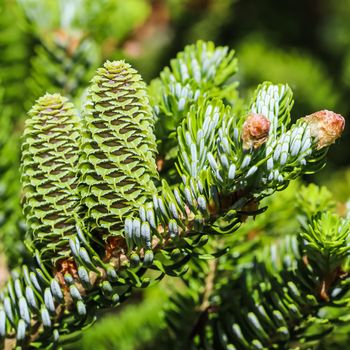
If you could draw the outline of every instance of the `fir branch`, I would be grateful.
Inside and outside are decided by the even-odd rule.
[[[157,119],[155,131],[159,143],[158,150],[163,163],[166,160],[170,160],[176,157],[177,146],[174,135],[177,127],[185,118],[190,109],[191,105],[195,105],[199,97],[212,98],[217,97],[227,102],[236,100],[237,96],[236,88],[238,84],[232,79],[237,70],[237,61],[234,57],[234,51],[229,51],[228,47],[215,47],[212,42],[205,42],[199,41],[194,45],[189,45],[185,47],[184,51],[179,53],[176,58],[171,61],[170,68],[166,67],[160,75],[160,78],[156,79],[151,83],[149,91],[152,105]]]
[[[31,61],[31,75],[27,82],[28,87],[31,92],[34,100],[47,91],[51,93],[58,92],[70,98],[75,98],[80,96],[84,87],[92,77],[93,73],[100,61],[100,54],[97,46],[92,39],[80,32],[75,32],[62,29],[58,30],[39,34],[39,43],[35,49],[35,55]]]
[[[288,88],[266,84],[260,86],[252,106],[261,105],[272,106],[271,112],[256,121],[265,125],[253,129],[248,117],[252,114],[239,113],[232,107],[224,107],[223,103],[209,95],[197,96],[203,107],[196,112],[197,99],[189,103],[189,111],[179,130],[179,164],[186,158],[190,166],[177,166],[183,182],[172,187],[164,180],[156,189],[155,144],[152,116],[144,84],[138,74],[128,64],[119,61],[106,63],[97,73],[91,85],[84,117],[78,174],[76,169],[78,133],[79,124],[71,105],[57,95],[43,97],[33,109],[25,133],[23,164],[27,220],[33,233],[32,249],[39,250],[35,255],[36,260],[29,268],[25,266],[13,274],[1,296],[0,319],[0,337],[8,348],[16,342],[17,347],[57,345],[69,339],[71,333],[84,327],[94,320],[97,309],[115,305],[123,301],[134,287],[143,287],[167,274],[174,276],[183,274],[190,257],[201,257],[201,247],[206,244],[209,235],[233,233],[249,215],[256,215],[263,211],[258,209],[260,199],[287,186],[290,180],[304,173],[317,170],[323,163],[328,146],[340,136],[344,126],[342,117],[332,112],[319,112],[311,118],[304,118],[290,128],[285,117],[289,112],[290,99],[275,98],[276,90],[283,94]],[[214,76],[213,96],[227,97],[227,79],[235,65],[226,49],[215,50],[211,45],[198,44],[196,54],[203,59],[203,81],[208,83]],[[64,163],[68,168],[56,168],[57,172],[45,179],[46,167],[52,161],[54,165]],[[48,142],[53,135],[54,139],[63,140],[62,149],[54,149],[57,145]],[[78,209],[75,187],[78,181],[82,207]],[[198,168],[196,147],[206,155]],[[219,61],[219,70],[213,73],[207,63]],[[190,61],[194,46],[179,60]],[[147,269],[158,270],[159,276],[145,276]],[[330,135],[324,125],[334,126],[334,131]],[[67,161],[66,152],[71,152],[74,162]],[[270,137],[270,124],[274,126]]]
[[[197,341],[190,341],[191,348],[196,349],[255,349],[311,349],[321,343],[322,339],[336,329],[337,325],[348,323],[349,280],[348,251],[349,223],[327,209],[316,213],[307,230],[314,232],[312,237],[301,229],[299,234],[297,230],[294,236],[288,236],[275,243],[254,251],[255,258],[247,264],[244,256],[238,262],[231,255],[225,255],[216,261],[217,269],[210,307],[211,312],[199,329],[190,337],[197,337]],[[171,305],[164,310],[167,323],[164,327],[165,332],[161,348],[179,349],[190,339],[187,330],[190,320],[197,315],[196,306],[205,292],[199,287],[210,274],[207,266],[204,276],[196,273],[189,276],[190,283],[187,290],[172,298]],[[178,335],[184,342],[171,342]],[[327,247],[337,247],[333,251]],[[310,187],[311,194],[315,187]],[[304,189],[305,194],[310,190]]]

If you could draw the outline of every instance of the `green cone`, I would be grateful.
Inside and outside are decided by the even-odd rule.
[[[22,150],[22,182],[24,193],[24,200],[23,207],[28,227],[30,238],[29,247],[39,250],[44,261],[53,257],[59,258],[69,255],[69,247],[68,240],[75,232],[75,225],[74,214],[77,209],[79,201],[76,188],[77,184],[77,168],[79,149],[79,135],[80,121],[72,103],[58,94],[47,94],[41,97],[30,111],[24,132]]]
[[[153,180],[158,178],[155,161],[156,144],[153,129],[153,119],[146,91],[146,87],[139,74],[128,64],[123,61],[107,62],[98,70],[90,88],[84,116],[84,129],[82,137],[82,153],[80,161],[81,179],[81,195],[83,204],[87,207],[87,216],[90,221],[90,228],[99,230],[103,237],[120,234],[124,225],[123,221],[126,215],[132,214],[150,196],[157,192]]]

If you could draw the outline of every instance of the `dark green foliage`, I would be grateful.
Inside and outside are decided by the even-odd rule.
[[[102,62],[104,43],[109,55],[115,52],[132,30],[146,19],[149,13],[149,5],[143,0],[133,0],[125,3],[108,0],[104,0],[98,3],[88,0],[81,2],[49,1],[38,0],[35,5],[31,1],[21,0],[20,4],[27,16],[31,31],[35,39],[34,55],[31,59],[31,71],[27,84],[32,95],[31,102],[47,91],[51,93],[59,92],[78,101],[87,84],[91,79],[95,70]],[[142,12],[134,11],[135,7],[139,8]],[[125,18],[121,22],[120,18]]]
[[[182,34],[174,44],[178,47],[181,47],[189,42],[193,42],[199,38],[209,41],[210,40],[216,41],[222,30],[225,25],[229,25],[234,11],[234,7],[236,0],[197,1],[193,0],[187,1],[167,0],[168,5],[177,31]]]
[[[28,82],[28,87],[32,94],[34,99],[39,97],[47,91],[51,93],[58,91],[66,96],[74,98],[80,95],[81,91],[91,78],[94,70],[97,66],[100,60],[99,55],[99,50],[91,39],[84,37],[84,33],[74,32],[66,32],[62,30],[55,31],[42,35],[40,44],[35,49],[36,56],[31,60],[31,77]]]
[[[0,50],[1,54],[0,61],[0,82],[4,89],[3,103],[10,107],[11,105],[10,119],[14,124],[20,118],[20,114],[24,112],[23,96],[27,90],[23,83],[28,73],[28,66],[27,61],[29,56],[28,39],[28,35],[25,31],[25,21],[24,16],[14,0],[5,0],[0,2]],[[15,27],[13,23],[17,24]]]
[[[281,225],[280,239],[277,243],[257,245],[239,254],[236,248],[231,248],[232,252],[208,263],[191,264],[191,273],[183,278],[187,288],[171,298],[169,305],[165,309],[165,325],[161,336],[160,349],[254,349],[315,349],[322,345],[324,336],[334,342],[336,338],[327,334],[334,332],[344,332],[348,328],[338,328],[343,324],[348,324],[348,308],[349,282],[348,257],[349,223],[329,209],[329,194],[325,189],[319,190],[315,185],[308,188],[303,188],[294,209],[294,215],[300,212],[302,227],[294,231],[292,236],[285,236]],[[250,239],[266,241],[263,233],[256,230],[266,230],[270,221],[269,215],[263,214],[260,218],[260,225],[254,225],[254,235]],[[320,202],[312,209],[308,206],[304,213],[304,202],[317,203],[313,200]],[[285,205],[290,206],[296,199],[294,194]],[[232,237],[228,237],[227,241],[233,243]],[[154,346],[160,342],[154,338]],[[323,232],[317,231],[322,226]]]
[[[278,246],[271,250],[272,264],[283,267],[286,271],[278,273],[270,271],[264,262],[255,263],[251,269],[241,271],[244,277],[235,284],[227,287],[219,293],[225,297],[219,303],[226,306],[218,315],[214,327],[221,328],[219,338],[222,348],[227,348],[228,344],[234,345],[236,349],[292,349],[309,348],[317,343],[322,336],[332,330],[332,321],[323,316],[322,312],[318,313],[323,307],[334,304],[343,305],[342,296],[349,288],[345,285],[342,289],[342,293],[334,295],[330,303],[320,298],[319,291],[321,287],[320,276],[304,263],[297,250],[288,247]],[[274,258],[272,253],[283,252],[283,257]],[[337,284],[332,285],[332,289],[341,282],[338,275]],[[310,329],[319,325],[317,333]]]
[[[0,118],[1,122],[0,139],[0,226],[1,250],[6,253],[8,262],[13,267],[23,258],[24,250],[22,239],[24,234],[24,225],[19,201],[20,195],[20,176],[18,172],[19,164],[19,143],[21,124],[24,114],[24,103],[23,98],[27,93],[23,82],[28,73],[28,36],[24,29],[24,17],[15,1],[6,0],[0,3],[0,75],[1,94],[0,101]],[[13,23],[18,23],[14,27]]]
[[[147,346],[158,334],[161,322],[162,308],[166,300],[166,292],[161,289],[165,287],[163,282],[162,285],[151,287],[144,291],[142,303],[133,303],[132,299],[125,303],[125,308],[114,314],[108,314],[98,323],[84,333],[82,339],[71,347],[75,349],[89,350],[92,347],[97,350],[123,349],[124,350],[143,349],[147,348]]]
[[[18,171],[19,161],[19,152],[17,149],[19,141],[19,135],[13,133],[13,126],[11,122],[10,109],[1,106],[0,110],[2,121],[2,125],[0,131],[0,171],[1,175],[0,186],[0,226],[1,250],[5,253],[10,266],[16,266],[24,252],[24,248],[22,238],[25,232],[24,221],[22,217],[22,212],[20,204],[20,191],[19,187],[20,179],[20,175]]]

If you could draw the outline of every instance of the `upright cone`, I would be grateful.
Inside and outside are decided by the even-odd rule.
[[[84,127],[82,139],[82,152],[80,160],[81,179],[80,190],[82,202],[86,207],[90,228],[94,231],[98,231],[103,237],[121,234],[124,224],[124,217],[139,209],[140,205],[157,191],[153,181],[158,177],[155,160],[156,145],[153,130],[153,120],[146,91],[146,87],[139,74],[128,64],[123,61],[107,62],[97,72],[90,87],[84,115]]]
[[[22,153],[22,184],[24,193],[23,208],[29,231],[29,245],[40,252],[42,259],[46,261],[53,258],[56,260],[70,255],[68,238],[76,234],[74,214],[78,208],[79,200],[77,194],[77,166],[79,155],[80,121],[72,103],[58,94],[47,94],[38,100],[30,111],[23,136]]]

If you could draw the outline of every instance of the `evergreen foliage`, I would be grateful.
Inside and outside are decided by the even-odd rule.
[[[25,95],[27,91],[23,82],[28,74],[28,68],[27,61],[29,56],[28,41],[28,35],[25,30],[25,19],[23,13],[17,5],[15,1],[8,0],[0,2],[0,15],[1,19],[0,26],[0,49],[1,53],[0,64],[0,82],[4,90],[3,95],[3,103],[12,108],[12,110],[9,117],[14,124],[23,112],[23,102],[19,96]],[[17,26],[12,26],[15,21]]]
[[[201,95],[210,98],[217,97],[223,99],[231,99],[238,96],[235,92],[236,83],[231,80],[237,69],[237,61],[234,57],[234,51],[228,51],[228,48],[224,47],[215,48],[213,44],[200,41],[195,45],[187,46],[183,52],[178,53],[177,58],[172,60],[170,68],[166,67],[160,75],[160,78],[154,80],[151,85],[151,96],[157,118],[156,127],[156,135],[159,142],[159,152],[161,157],[176,158],[176,137],[174,132],[186,115],[190,107]]]
[[[38,1],[33,9],[33,2],[25,0],[21,0],[20,3],[28,19],[28,25],[36,42],[34,49],[34,55],[31,59],[31,63],[30,76],[27,82],[28,88],[32,95],[30,103],[42,95],[46,92],[54,93],[59,92],[71,98],[79,97],[82,88],[90,79],[92,75],[92,71],[97,67],[100,61],[100,54],[99,49],[93,40],[87,36],[81,23],[79,23],[79,2],[73,3],[69,7],[68,2],[62,1],[63,2],[54,1],[50,2]],[[44,19],[42,13],[47,13]]]
[[[224,274],[231,262],[232,254],[226,254],[225,237],[233,237],[228,247],[242,256],[235,233],[249,216],[256,216],[267,209],[259,206],[262,199],[287,187],[290,181],[303,174],[316,172],[323,166],[328,148],[342,134],[345,119],[332,111],[318,111],[291,124],[292,92],[288,85],[260,84],[250,101],[240,100],[231,79],[237,68],[233,52],[224,47],[215,47],[213,43],[199,42],[188,47],[172,61],[172,70],[166,68],[149,90],[152,99],[147,98],[146,85],[134,69],[123,61],[106,62],[97,72],[89,88],[81,122],[72,104],[58,94],[42,96],[30,111],[23,137],[22,180],[24,195],[24,212],[28,228],[27,243],[34,261],[14,271],[0,297],[0,335],[5,348],[54,348],[73,341],[76,333],[94,321],[98,310],[117,305],[126,299],[135,288],[143,288],[167,275],[183,277],[191,287],[198,285],[189,304],[181,297],[180,308],[200,302],[195,331],[182,338],[194,347],[209,344],[225,346],[234,341],[237,349],[251,344],[256,348],[298,340],[309,341],[307,336],[294,337],[294,325],[310,315],[310,323],[320,308],[332,298],[331,289],[343,275],[348,249],[343,246],[347,243],[348,222],[328,212],[311,214],[297,242],[293,237],[280,245],[280,252],[291,254],[290,259],[283,265],[282,256],[258,254],[254,263],[241,265],[236,256],[237,270],[222,283],[214,283],[217,268]],[[271,293],[278,293],[280,303],[260,315],[256,309],[250,309],[248,323],[239,314],[244,308],[231,307],[225,295],[238,288],[242,306],[251,304],[252,291],[257,290],[256,298],[266,307]],[[156,139],[153,133],[154,123],[162,133],[160,148],[169,152],[175,144],[176,153],[171,154],[178,176],[156,170]],[[209,311],[211,294],[214,289],[226,308],[217,310],[218,316],[212,328],[201,328],[202,318]],[[271,329],[263,332],[259,324],[259,317],[264,317]],[[222,255],[224,267],[219,267],[220,260],[208,260]],[[290,303],[290,315],[286,315],[285,300]],[[341,306],[342,292],[334,297]],[[269,339],[265,334],[277,334],[276,338]],[[322,226],[330,228],[326,233],[320,232]],[[205,278],[204,290],[198,287]],[[304,253],[308,257],[307,263],[301,257]],[[294,286],[299,287],[299,298]],[[198,290],[204,296],[196,297]],[[321,287],[315,296],[316,286]]]
[[[112,314],[108,314],[105,316],[91,328],[84,332],[82,339],[75,344],[68,345],[67,348],[80,349],[84,349],[88,350],[92,347],[99,350],[116,349],[122,349],[129,350],[141,348],[146,348],[158,335],[162,321],[161,312],[167,297],[166,291],[160,288],[159,284],[145,290],[143,294],[142,303],[134,304],[129,304],[116,315]],[[115,326],[118,321],[118,327]]]
[[[28,65],[26,64],[29,55],[28,44],[28,36],[25,30],[25,22],[23,14],[14,1],[2,1],[0,4],[0,49],[1,53],[0,62],[0,109],[1,117],[0,144],[0,227],[1,251],[5,252],[9,265],[14,266],[20,260],[24,252],[22,238],[24,234],[24,228],[23,219],[19,203],[20,193],[20,178],[18,170],[19,164],[19,141],[21,125],[23,120],[24,110],[24,103],[21,97],[26,95],[27,91],[23,82],[28,74]],[[13,26],[14,21],[19,25]]]
[[[93,41],[88,38],[84,38],[84,34],[80,33],[68,33],[63,30],[47,33],[42,37],[40,42],[35,49],[36,55],[32,58],[31,65],[31,77],[28,81],[28,88],[36,99],[46,91],[50,92],[59,91],[67,96],[72,97],[79,96],[81,88],[86,85],[89,80],[93,70],[98,64],[99,60],[99,51]]]
[[[298,219],[286,236],[284,228],[284,219],[277,216],[271,220],[267,211],[258,218],[259,223],[254,222],[248,223],[238,231],[247,242],[238,246],[231,246],[238,241],[236,236],[226,236],[224,244],[231,244],[230,251],[216,260],[198,261],[191,265],[191,272],[183,277],[185,289],[175,294],[170,294],[170,300],[164,311],[164,324],[159,332],[154,334],[153,341],[146,344],[146,348],[175,349],[323,349],[324,343],[338,343],[334,334],[345,333],[348,325],[348,245],[349,221],[334,212],[334,204],[327,189],[313,185],[301,189],[300,194],[287,190],[287,196],[283,193],[274,198],[287,200],[277,206],[289,208]],[[279,239],[269,243],[270,226],[275,229],[274,236],[278,235]],[[264,204],[271,204],[270,210],[276,209],[276,201],[268,199]],[[281,228],[276,233],[276,224]],[[299,227],[295,225],[299,220]],[[348,339],[343,335],[341,339]]]
[[[20,204],[20,193],[19,189],[20,177],[18,170],[19,162],[19,153],[15,152],[19,142],[19,136],[17,133],[13,134],[13,126],[10,107],[5,107],[3,99],[0,99],[0,111],[2,119],[2,126],[0,130],[0,171],[1,175],[0,184],[0,227],[1,251],[5,252],[8,263],[11,266],[16,265],[20,259],[20,257],[24,252],[23,242],[21,240],[25,231]]]

